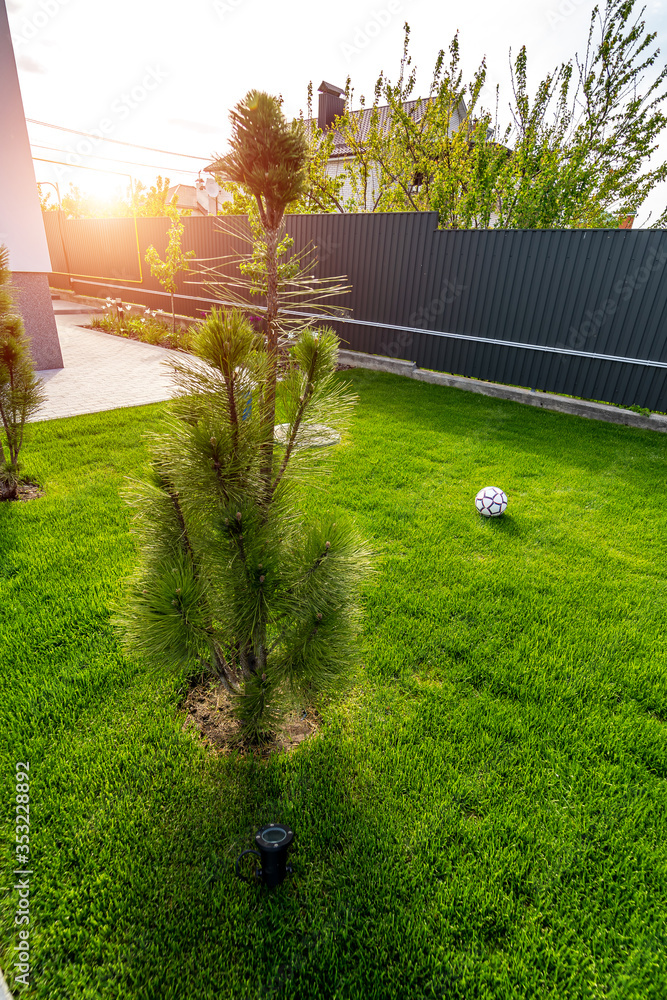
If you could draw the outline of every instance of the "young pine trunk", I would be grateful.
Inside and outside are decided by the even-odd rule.
[[[262,446],[261,475],[264,485],[264,493],[267,505],[270,501],[273,459],[276,391],[278,363],[278,330],[277,326],[278,304],[278,274],[277,251],[279,239],[279,227],[266,230],[266,256],[267,278],[266,313],[266,335],[269,364],[269,374],[265,388],[262,409],[262,420],[264,435]]]

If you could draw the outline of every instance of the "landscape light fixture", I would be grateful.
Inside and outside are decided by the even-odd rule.
[[[253,879],[241,874],[239,862],[245,855],[252,854],[260,858],[262,868],[257,868],[254,873],[255,879],[260,879],[268,888],[272,888],[282,883],[286,875],[292,872],[292,868],[286,864],[287,851],[294,839],[294,833],[289,827],[281,824],[272,823],[260,828],[255,837],[256,850],[252,849],[244,851],[236,860],[236,873],[244,882],[253,883]]]

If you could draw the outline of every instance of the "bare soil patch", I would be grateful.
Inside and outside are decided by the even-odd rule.
[[[11,499],[15,501],[27,501],[40,498],[45,495],[44,490],[42,490],[40,486],[31,482],[24,482],[19,485],[18,490],[18,496]],[[6,502],[11,502],[8,497]]]
[[[189,689],[183,705],[187,714],[183,724],[183,729],[194,728],[198,730],[204,743],[216,754],[228,754],[234,751],[243,755],[252,754],[264,759],[278,752],[290,752],[318,731],[322,723],[320,715],[311,707],[298,711],[290,712],[285,718],[284,722],[271,739],[259,745],[250,745],[239,741],[239,724],[232,714],[232,704],[230,696],[222,684],[216,681],[206,680]]]

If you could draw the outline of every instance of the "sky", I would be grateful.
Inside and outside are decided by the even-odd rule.
[[[38,181],[57,181],[62,195],[71,181],[85,191],[100,195],[126,188],[129,175],[149,185],[159,174],[190,185],[209,160],[228,151],[229,111],[252,87],[281,95],[288,118],[306,111],[308,81],[316,91],[322,79],[342,87],[350,76],[356,99],[363,94],[370,104],[380,70],[395,81],[399,73],[405,21],[411,28],[410,52],[418,73],[415,97],[427,92],[438,51],[447,48],[458,29],[464,81],[469,81],[485,55],[488,77],[482,102],[495,109],[495,86],[500,84],[500,122],[509,122],[509,51],[515,55],[525,43],[528,57],[528,85],[532,92],[547,73],[585,49],[594,0],[470,0],[460,3],[426,0],[336,0],[336,4],[294,0],[286,4],[259,0],[119,0],[6,0],[26,118],[43,124],[27,123]],[[667,0],[645,0],[646,29],[657,32],[661,66],[667,59]],[[639,213],[634,226],[649,224],[667,207],[667,182],[653,192]],[[105,141],[101,137],[161,150],[157,152]],[[98,134],[92,139],[46,125]],[[657,157],[667,160],[667,130]],[[69,161],[56,167],[43,159]]]

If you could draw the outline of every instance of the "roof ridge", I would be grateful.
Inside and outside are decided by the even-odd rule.
[[[363,106],[357,109],[350,111],[350,114],[356,114],[370,112],[375,109],[378,111],[390,110],[391,106],[390,104],[380,105],[373,104],[368,106]],[[420,97],[407,101],[401,102],[403,107],[410,105],[415,105],[423,101],[427,101],[431,98],[424,98]],[[303,119],[306,123],[317,121],[317,116],[313,116],[315,117]]]

